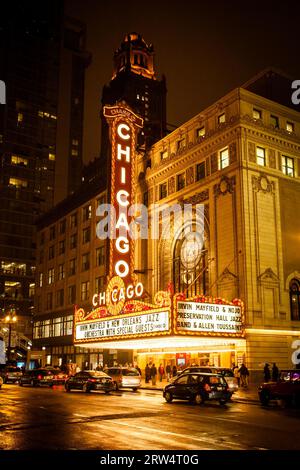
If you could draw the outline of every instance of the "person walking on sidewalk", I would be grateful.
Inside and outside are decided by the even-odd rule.
[[[166,367],[167,381],[168,382],[170,381],[171,371],[171,367],[169,363],[168,363]]]
[[[156,385],[157,371],[157,367],[156,369],[154,362],[151,368],[151,373],[152,385],[154,386]]]
[[[272,372],[272,381],[277,382],[279,377],[279,370],[277,366],[276,367],[276,363],[273,363]]]
[[[238,366],[236,365],[233,370],[234,376],[237,380],[238,387],[240,387],[240,374]]]
[[[160,364],[159,369],[159,375],[160,381],[161,383],[164,375],[164,368],[162,364]]]
[[[269,365],[270,364],[266,363],[264,369],[264,380],[265,382],[269,382],[269,381],[271,377],[270,368],[269,370]]]
[[[248,382],[249,372],[247,367],[243,364],[239,370],[240,376],[240,381],[241,387],[247,388],[248,386]]]
[[[148,364],[148,362],[145,369],[145,383],[149,383],[151,376],[151,370]]]
[[[175,377],[177,373],[177,368],[175,364],[172,369],[172,377],[174,378]]]

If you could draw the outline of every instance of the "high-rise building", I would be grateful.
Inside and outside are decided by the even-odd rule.
[[[82,149],[82,124],[84,89],[84,73],[89,61],[89,56],[85,51],[85,25],[75,20],[64,17],[63,1],[26,2],[12,1],[0,15],[0,78],[6,83],[6,105],[0,105],[0,307],[3,313],[12,308],[25,321],[17,322],[24,332],[30,334],[30,315],[34,292],[35,250],[35,222],[38,215],[50,209],[54,204],[75,190],[81,183]]]

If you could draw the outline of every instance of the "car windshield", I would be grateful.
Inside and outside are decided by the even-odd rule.
[[[90,374],[95,377],[102,377],[107,375],[107,374],[101,371],[91,371]]]
[[[122,369],[122,375],[125,376],[138,376],[140,375],[137,369]]]

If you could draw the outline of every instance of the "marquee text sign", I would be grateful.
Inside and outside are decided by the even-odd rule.
[[[176,333],[183,334],[206,334],[214,336],[214,335],[235,336],[243,336],[243,312],[241,306],[222,304],[208,303],[189,301],[183,301],[177,300],[176,307],[175,329]]]

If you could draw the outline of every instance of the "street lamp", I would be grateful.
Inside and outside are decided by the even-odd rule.
[[[16,323],[17,321],[17,317],[14,315],[7,315],[5,318],[5,323],[7,323],[9,327],[9,336],[8,343],[7,356],[7,360],[8,364],[10,362],[11,350],[11,335],[12,325]]]

